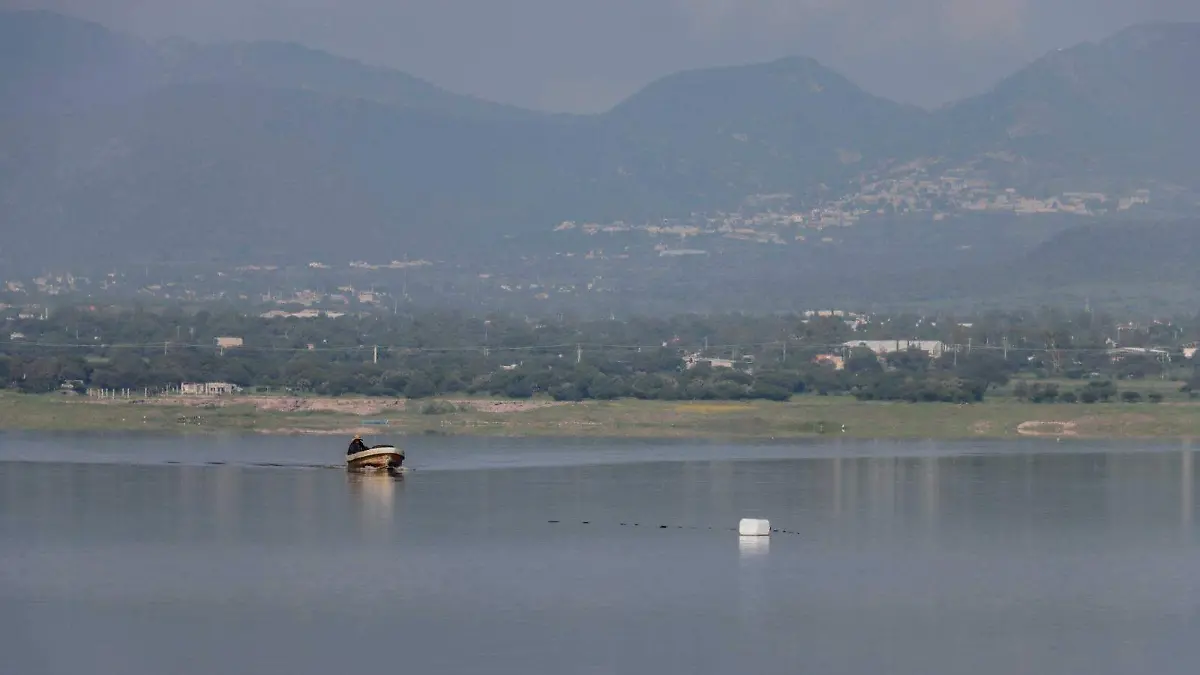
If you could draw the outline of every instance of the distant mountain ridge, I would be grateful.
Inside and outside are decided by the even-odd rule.
[[[451,93],[432,83],[393,69],[372,66],[293,43],[272,41],[198,45],[176,41],[161,45],[167,80],[179,83],[230,82],[267,87],[299,89],[342,97],[362,99],[403,108],[442,112],[468,118],[503,119],[539,119],[548,115],[463,94]]]
[[[227,259],[387,257],[487,247],[489,239],[544,233],[563,220],[651,221],[757,208],[750,204],[777,198],[798,213],[901,175],[911,163],[969,166],[998,190],[1089,190],[1100,184],[1139,186],[1154,181],[1182,190],[1200,190],[1200,92],[1191,72],[1200,60],[1200,23],[1133,26],[1104,40],[1050,53],[980,95],[931,112],[876,97],[811,58],[792,57],[761,64],[686,71],[658,79],[602,115],[558,115],[522,109],[450,92],[422,79],[285,42],[197,44],[176,39],[150,43],[89,23],[46,12],[0,12],[0,211],[0,260],[130,260],[181,255]],[[917,197],[931,204],[945,201],[921,185],[941,180],[935,175],[912,181]],[[887,196],[872,203],[879,213],[907,206]]]
[[[142,93],[164,85],[215,82],[312,91],[335,96],[362,99],[400,107],[471,117],[533,119],[551,115],[450,92],[427,81],[397,70],[373,66],[294,43],[271,41],[200,44],[178,38],[149,42],[108,30],[101,25],[45,11],[0,12],[0,53],[5,59],[0,70],[0,81],[5,87],[4,105],[18,104],[48,83],[113,86],[125,93]]]
[[[1195,120],[1200,111],[1200,87],[1195,84],[1195,69],[1200,60],[1200,23],[1149,24],[1130,27],[1098,43],[1087,43],[1052,52],[997,84],[991,91],[948,107],[938,116],[941,127],[951,130],[951,138],[968,140],[955,149],[959,152],[1004,148],[1030,158],[1050,160],[1066,156],[1094,170],[1119,161],[1129,170],[1180,175],[1192,180],[1199,176],[1196,154],[1200,149],[1200,135],[1195,132]]]

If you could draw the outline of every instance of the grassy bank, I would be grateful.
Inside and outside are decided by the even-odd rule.
[[[925,403],[860,402],[848,397],[801,396],[788,403],[746,402],[613,401],[531,405],[527,403],[480,400],[446,402],[303,398],[233,398],[200,402],[169,399],[99,401],[64,395],[33,396],[0,393],[0,430],[120,431],[127,430],[191,433],[214,432],[348,434],[358,431],[371,438],[430,433],[462,435],[644,437],[759,439],[834,436],[865,438],[997,438],[1042,435],[1072,437],[1127,438],[1171,438],[1200,437],[1200,403],[1172,399],[1163,403],[1035,404],[1004,398],[968,405]]]

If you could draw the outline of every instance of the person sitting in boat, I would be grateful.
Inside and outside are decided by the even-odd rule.
[[[363,441],[360,435],[356,434],[351,442],[347,451],[347,456],[368,449],[366,445]]]

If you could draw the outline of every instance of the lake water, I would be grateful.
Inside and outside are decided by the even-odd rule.
[[[413,471],[399,480],[342,471],[342,438],[176,437],[0,434],[0,672],[16,675],[118,673],[122,675],[370,672],[562,674],[575,673],[975,673],[1194,673],[1200,660],[1200,566],[1192,446],[1038,442],[924,443],[845,442],[748,445],[414,438],[404,442]],[[779,531],[767,539],[739,538],[735,530],[741,517],[768,517]]]

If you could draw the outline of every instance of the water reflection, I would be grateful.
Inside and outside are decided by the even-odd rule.
[[[767,619],[771,604],[768,559],[771,538],[767,536],[739,536],[738,540],[739,558],[737,587],[738,591],[737,597],[738,617],[742,632],[756,632],[762,630],[762,625]]]
[[[739,536],[738,541],[739,557],[743,560],[751,559],[766,555],[770,549],[770,536]]]
[[[226,465],[214,468],[213,492],[210,504],[214,505],[218,536],[226,539],[235,538],[240,521],[245,517],[241,503],[244,492],[241,486],[241,474],[244,469],[240,467],[231,465]]]
[[[331,634],[395,648],[355,651],[354,668],[394,668],[397,652],[419,672],[755,672],[1021,673],[1187,673],[1200,654],[1194,635],[1200,598],[1200,547],[1195,546],[1194,453],[1189,443],[1150,452],[1089,446],[1042,455],[1016,447],[989,455],[783,458],[730,462],[710,458],[630,464],[572,463],[531,468],[420,472],[403,477],[327,470],[238,466],[165,466],[0,462],[0,630],[0,649],[11,672],[211,673],[239,664],[267,663],[295,675],[345,668],[346,653],[328,649]],[[742,517],[766,517],[783,534],[741,538],[731,528]],[[13,657],[3,635],[30,642],[25,656]],[[202,463],[207,445],[192,441],[185,450]]]
[[[790,475],[798,490],[829,496],[811,505],[827,512],[830,524],[853,525],[882,533],[899,526],[901,520],[913,525],[921,521],[930,533],[969,519],[1022,521],[1022,530],[1055,526],[1066,522],[1102,519],[1117,523],[1163,525],[1173,520],[1190,533],[1195,523],[1195,485],[1194,452],[1189,443],[1175,453],[1097,453],[1090,455],[1033,455],[901,458],[855,458],[814,460]],[[1003,515],[994,509],[1002,502],[1008,510]]]
[[[346,474],[350,493],[359,504],[360,523],[368,530],[391,525],[394,518],[396,493],[403,480],[402,474],[374,473],[355,473],[350,472]]]
[[[1189,544],[1195,531],[1195,449],[1187,442],[1164,452],[1022,453],[949,457],[838,457],[796,460],[667,462],[630,465],[571,466],[465,472],[458,481],[444,472],[422,473],[411,488],[437,484],[457,514],[484,531],[504,523],[538,523],[550,518],[639,523],[655,522],[688,527],[724,527],[750,512],[771,520],[774,527],[799,531],[806,540],[827,544],[852,541],[864,535],[930,545],[991,530],[1014,546],[1033,545],[1043,533],[1061,527],[1126,528],[1137,537],[1157,533]],[[405,476],[237,466],[126,467],[109,464],[0,463],[0,517],[38,514],[29,526],[65,524],[84,530],[98,523],[104,508],[126,508],[168,522],[177,538],[212,537],[233,542],[265,528],[280,537],[319,537],[329,527],[344,527],[346,515],[371,529],[394,526]],[[739,557],[751,557],[770,547],[769,539],[752,538],[738,543]],[[540,477],[518,493],[510,489],[514,474]],[[349,499],[352,511],[336,516],[336,501]],[[280,514],[286,521],[265,524]],[[343,485],[331,494],[330,483]]]
[[[1194,501],[1193,497],[1195,481],[1194,472],[1194,452],[1188,440],[1180,450],[1180,526],[1187,540],[1190,541],[1192,530],[1194,507]]]

